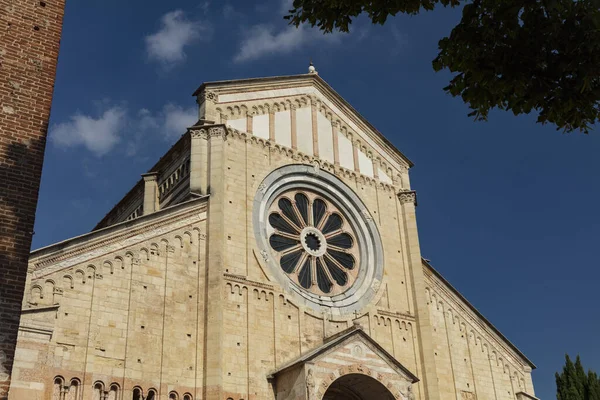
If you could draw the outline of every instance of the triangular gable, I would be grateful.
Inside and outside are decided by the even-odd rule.
[[[319,347],[278,368],[270,374],[271,379],[284,372],[304,364],[317,362],[321,359],[328,357],[334,352],[345,345],[350,344],[354,346],[358,343],[362,344],[366,348],[371,350],[378,356],[379,360],[384,362],[388,367],[392,369],[403,378],[412,383],[418,382],[419,378],[406,368],[401,363],[365,332],[358,324],[344,331],[343,331],[329,339]],[[358,354],[352,354],[360,360],[365,350],[361,349]]]
[[[388,184],[399,183],[412,163],[348,103],[316,74],[214,82],[204,84],[194,93],[200,105],[200,118],[219,123],[223,123],[232,128],[298,151],[302,153],[342,167]]]
[[[192,200],[169,207],[159,211],[130,221],[126,221],[45,247],[36,250],[31,253],[29,261],[29,272],[33,281],[90,261],[123,248],[130,247],[148,240],[156,236],[163,235],[171,231],[189,226],[194,221],[205,218],[207,197]]]

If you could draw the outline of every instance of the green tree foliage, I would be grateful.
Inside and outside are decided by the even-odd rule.
[[[562,372],[555,374],[557,389],[557,400],[600,400],[600,380],[596,374],[590,370],[586,375],[578,354],[574,364],[568,355],[566,355],[566,362]]]
[[[460,96],[472,111],[468,114],[478,120],[487,120],[489,111],[494,108],[510,111],[517,115],[537,111],[539,124],[549,123],[566,132],[578,130],[587,133],[600,117],[600,0],[294,0],[293,7],[285,17],[295,26],[305,23],[318,27],[326,33],[337,31],[348,32],[353,19],[365,12],[374,24],[384,24],[389,16],[400,14],[414,15],[433,9],[437,6],[454,7],[462,6],[462,19],[449,35],[439,40],[439,53],[433,61],[434,70],[448,69],[454,76],[444,90],[453,96]]]

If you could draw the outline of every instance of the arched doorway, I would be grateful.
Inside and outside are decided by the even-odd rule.
[[[392,393],[381,383],[375,379],[369,376],[360,374],[349,374],[341,377],[334,381],[329,387],[325,393],[322,400],[394,400]]]

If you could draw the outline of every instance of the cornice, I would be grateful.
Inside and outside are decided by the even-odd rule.
[[[227,127],[228,135],[231,139],[241,141],[266,149],[269,151],[276,152],[290,159],[292,162],[312,165],[315,168],[324,170],[336,176],[357,180],[359,183],[387,191],[394,192],[401,190],[398,186],[381,181],[377,179],[362,175],[353,170],[348,169],[321,159],[281,145],[274,142],[268,139],[261,138],[247,133],[239,131],[231,127]]]
[[[226,140],[228,133],[227,127],[223,124],[215,124],[211,125],[195,126],[188,128],[188,132],[189,132],[192,138],[199,138],[204,140],[208,140],[217,137]]]
[[[244,276],[231,274],[227,273],[222,274],[226,280],[239,283],[245,285],[257,287],[268,290],[273,291],[275,290],[274,286],[255,281],[249,280]]]
[[[207,197],[206,196],[172,206],[148,215],[140,217],[130,221],[126,221],[45,247],[34,251],[30,254],[29,269],[35,274],[34,279],[56,271],[47,271],[45,267],[88,253],[100,250],[113,251],[110,247],[124,240],[149,233],[160,235],[164,229],[165,225],[171,225],[190,218],[191,216],[198,215],[206,211]]]
[[[414,316],[413,315],[397,312],[388,311],[379,309],[377,309],[377,314],[384,316],[392,317],[394,318],[403,319],[407,320],[414,321],[416,320]]]
[[[428,263],[423,260],[424,274],[431,284],[435,285],[434,289],[444,296],[446,300],[456,311],[461,313],[464,320],[479,328],[482,336],[489,336],[485,338],[488,343],[494,343],[504,352],[521,361],[524,364],[519,368],[514,368],[522,372],[528,367],[534,369],[537,367],[487,319],[436,270]]]
[[[397,163],[402,164],[407,164],[409,168],[414,165],[408,158],[341,96],[325,81],[319,75],[311,74],[300,75],[245,79],[208,82],[202,84],[193,94],[193,96],[198,96],[203,93],[214,93],[217,97],[211,101],[218,104],[218,94],[226,94],[250,92],[264,90],[294,88],[299,87],[310,86],[314,87],[326,98],[339,108],[349,119],[363,130],[368,137],[394,158]]]
[[[417,195],[416,191],[412,190],[400,190],[397,195],[399,199],[402,204],[409,203],[411,203],[417,206]]]

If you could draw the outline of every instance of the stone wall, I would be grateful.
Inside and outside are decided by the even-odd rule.
[[[63,399],[59,393],[64,392],[64,400],[98,399],[96,391],[106,392],[109,400],[131,399],[136,387],[145,395],[154,390],[165,400],[169,393],[177,394],[179,400],[187,393],[189,400],[202,398],[206,300],[204,250],[205,236],[206,202],[201,199],[167,211],[157,213],[64,243],[34,253],[31,259],[28,287],[24,303],[10,395],[10,400],[33,399]]]
[[[222,384],[225,398],[239,399],[270,399],[274,396],[266,375],[280,366],[321,345],[326,337],[351,327],[354,319],[364,326],[365,331],[417,376],[422,376],[421,359],[415,319],[414,301],[409,288],[412,284],[402,239],[403,216],[400,211],[401,205],[394,188],[382,182],[327,163],[322,163],[321,168],[332,172],[360,197],[375,220],[383,241],[385,264],[384,281],[374,301],[351,314],[333,318],[324,308],[321,313],[299,304],[286,292],[264,264],[254,236],[252,221],[253,202],[260,184],[270,172],[285,165],[301,163],[312,164],[299,153],[274,146],[254,136],[231,130],[225,142],[224,159],[223,214],[225,230],[223,237],[226,243],[225,274],[222,283],[224,291]],[[421,381],[414,387],[417,398],[425,399]]]
[[[415,214],[416,194],[410,190],[406,165],[392,174],[392,181],[362,174],[360,168],[344,168],[334,153],[333,163],[281,145],[263,137],[202,121],[190,129],[190,174],[188,184],[195,200],[186,201],[33,253],[23,311],[11,398],[55,398],[61,400],[130,399],[138,394],[166,400],[171,395],[187,400],[273,400],[273,373],[355,324],[420,381],[410,388],[419,400],[512,399],[521,391],[532,394],[531,364],[433,270],[422,264]],[[278,174],[289,165],[291,169],[314,175],[325,174],[353,196],[351,202],[361,205],[358,214],[380,233],[382,243],[370,248],[383,250],[383,270],[368,288],[374,295],[355,299],[342,311],[314,304],[291,289],[290,282],[270,260],[270,250],[258,245],[254,211],[259,193],[266,189],[265,178]],[[357,364],[342,374],[360,372],[361,364]],[[170,176],[178,170],[172,167],[164,176]],[[283,378],[295,384],[298,376]],[[395,398],[407,397],[394,389]],[[183,152],[174,159],[188,159]]]
[[[0,19],[2,26],[0,37],[0,181],[2,185],[0,192],[0,294],[0,325],[2,329],[0,336],[0,399],[6,399],[9,386],[18,327],[21,303],[26,280],[27,260],[30,249],[42,167],[62,26],[65,1],[0,0]]]
[[[429,267],[425,265],[426,289],[432,323],[437,373],[443,398],[491,400],[513,400],[519,392],[525,392],[530,395],[535,395],[531,377],[532,366],[504,339],[500,337],[491,326],[476,313],[460,296]]]

